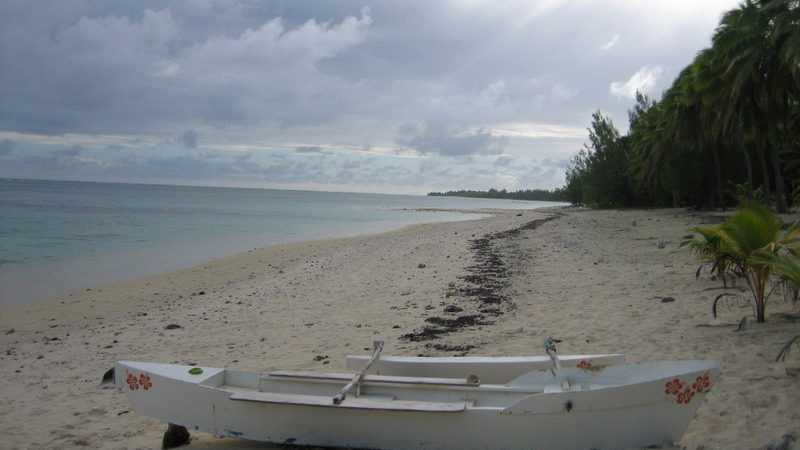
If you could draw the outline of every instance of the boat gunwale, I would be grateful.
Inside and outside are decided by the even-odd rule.
[[[550,362],[549,357],[540,355],[522,356],[430,356],[430,357],[388,355],[379,357],[378,363],[431,365],[430,366],[443,365],[451,365],[455,366],[466,365],[483,365],[487,366],[500,365],[519,365]],[[581,360],[612,359],[624,359],[625,355],[621,353],[610,353],[608,354],[576,354],[560,355],[559,359],[563,362],[577,362]],[[369,359],[369,355],[346,355],[345,360],[348,365],[352,362],[363,362]]]

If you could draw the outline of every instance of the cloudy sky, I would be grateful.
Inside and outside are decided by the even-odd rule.
[[[51,1],[3,0],[0,11],[0,176],[90,180],[410,193],[461,188],[550,188],[562,185],[567,160],[582,147],[591,113],[598,109],[611,115],[621,130],[627,129],[626,111],[637,88],[657,97],[700,49],[706,46],[722,12],[736,5],[736,0],[504,0],[303,1],[299,0]]]

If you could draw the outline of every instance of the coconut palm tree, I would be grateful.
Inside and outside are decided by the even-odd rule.
[[[706,190],[709,194],[708,203],[711,208],[724,204],[723,193],[723,187],[722,160],[719,142],[715,141],[713,124],[714,114],[714,109],[706,106],[704,99],[707,94],[707,88],[704,80],[712,77],[706,73],[713,71],[712,66],[713,52],[708,49],[699,53],[693,62],[683,70],[676,80],[671,91],[671,108],[667,109],[669,128],[673,134],[673,142],[682,147],[693,149],[704,161],[704,165],[710,169],[713,176],[711,183]]]
[[[684,69],[659,101],[654,104],[641,95],[630,114],[630,135],[614,138],[629,146],[623,154],[627,159],[627,175],[635,179],[638,190],[633,200],[661,204],[671,195],[673,206],[677,206],[680,199],[688,199],[698,205],[725,206],[724,187],[759,189],[766,198],[773,196],[779,212],[787,211],[786,177],[792,178],[798,204],[800,200],[800,124],[800,0],[745,0],[741,5],[725,14],[714,34],[711,48],[701,51],[690,65]],[[604,160],[588,154],[577,162],[584,162],[584,170],[571,170],[570,185],[579,185],[575,180],[589,181]],[[618,179],[606,177],[598,181],[616,183]],[[606,188],[594,182],[593,189],[598,192]],[[787,160],[796,160],[797,164],[785,164]]]
[[[792,98],[787,93],[797,89],[797,50],[785,47],[797,42],[797,2],[789,0],[745,0],[742,4],[724,15],[712,39],[713,47],[719,54],[720,62],[724,68],[720,82],[729,93],[728,107],[722,112],[722,120],[728,130],[739,126],[752,127],[758,141],[766,144],[759,148],[761,162],[768,161],[772,171],[778,211],[784,213],[787,209],[785,186],[779,154],[786,148],[789,131],[789,122]],[[763,166],[766,181],[768,175],[765,163]]]

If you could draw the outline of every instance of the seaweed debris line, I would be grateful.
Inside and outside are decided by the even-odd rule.
[[[541,225],[562,215],[555,214],[545,218],[534,220],[514,229],[486,234],[470,241],[470,249],[473,255],[474,264],[466,267],[466,274],[458,277],[459,282],[451,282],[445,295],[446,301],[443,310],[448,316],[438,316],[426,317],[424,325],[410,333],[403,334],[399,339],[410,342],[419,342],[436,340],[447,334],[472,327],[490,325],[506,312],[513,310],[517,306],[504,292],[509,285],[509,279],[513,258],[525,258],[516,241],[524,231],[533,231]],[[465,354],[475,346],[472,345],[453,345],[442,343],[429,343],[424,346],[428,349]]]

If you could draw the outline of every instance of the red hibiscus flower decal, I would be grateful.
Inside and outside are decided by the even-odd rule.
[[[706,392],[710,389],[711,385],[711,381],[709,376],[706,372],[706,374],[697,377],[695,382],[692,386],[695,392],[700,393]]]
[[[128,373],[127,374],[126,381],[128,385],[130,390],[136,390],[139,388],[139,384],[138,379],[134,374]]]
[[[149,375],[142,373],[139,377],[139,383],[144,390],[148,390],[152,387],[152,383],[150,378]]]
[[[689,404],[694,394],[693,390],[691,388],[687,388],[687,389],[677,394],[677,403],[680,404]]]
[[[590,361],[586,360],[581,360],[577,363],[577,367],[584,370],[588,370],[592,368],[592,365]]]
[[[708,371],[702,375],[697,377],[692,384],[684,389],[684,384],[680,379],[676,378],[665,383],[665,394],[675,396],[675,401],[679,404],[686,404],[690,403],[694,395],[707,392],[711,389],[712,383]]]
[[[153,385],[152,381],[149,375],[145,373],[141,373],[137,376],[135,373],[131,373],[126,370],[126,382],[130,390],[134,391],[140,388],[144,390],[149,390]]]
[[[665,385],[665,394],[672,395],[676,395],[680,393],[683,388],[683,385],[680,379],[676,378],[667,382]]]

